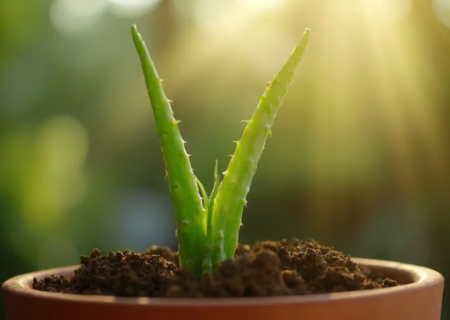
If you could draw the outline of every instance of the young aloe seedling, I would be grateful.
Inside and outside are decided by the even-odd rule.
[[[236,149],[221,183],[217,171],[217,161],[215,172],[215,181],[212,193],[209,197],[202,185],[193,173],[178,126],[178,121],[174,118],[169,99],[165,96],[161,82],[149,53],[137,29],[132,26],[132,37],[140,58],[147,88],[155,117],[157,129],[165,162],[171,197],[174,205],[179,251],[180,266],[188,268],[192,274],[198,276],[203,273],[215,271],[223,260],[233,258],[237,243],[243,208],[246,204],[246,198],[267,138],[271,133],[272,124],[292,79],[294,72],[301,60],[310,36],[310,30],[306,29],[300,44],[295,48],[287,62],[272,82],[267,84],[265,93],[261,98],[252,119],[248,121],[242,137],[237,143]]]

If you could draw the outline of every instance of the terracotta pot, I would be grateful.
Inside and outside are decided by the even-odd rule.
[[[354,259],[358,264],[367,266],[375,272],[394,279],[403,285],[398,287],[373,290],[303,296],[256,298],[194,299],[173,299],[129,298],[105,296],[78,295],[44,292],[31,289],[32,277],[41,278],[53,274],[61,274],[67,277],[71,277],[76,266],[30,273],[12,278],[3,284],[2,288],[7,320],[41,319],[50,320],[68,320],[81,319],[86,320],[113,319],[196,319],[233,320],[268,319],[287,320],[300,319],[367,320],[439,320],[440,317],[444,279],[438,272],[422,267],[392,262],[363,259]]]

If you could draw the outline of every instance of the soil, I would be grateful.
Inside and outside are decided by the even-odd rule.
[[[136,297],[140,296],[176,298],[185,297],[197,298],[204,297],[247,297],[301,295],[384,288],[398,285],[395,280],[385,279],[362,268],[352,261],[350,256],[346,256],[330,247],[323,246],[313,240],[290,239],[277,242],[267,241],[255,243],[252,247],[245,245],[238,245],[234,260],[225,260],[216,274],[205,274],[200,278],[193,277],[188,270],[179,267],[177,253],[163,247],[153,247],[142,253],[137,253],[127,250],[103,256],[100,250],[94,249],[89,256],[81,256],[81,266],[75,271],[75,275],[69,280],[60,275],[54,275],[40,280],[34,279],[33,288],[38,290],[67,293],[123,296]]]

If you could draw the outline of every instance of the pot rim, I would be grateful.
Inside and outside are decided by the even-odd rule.
[[[210,307],[224,305],[232,305],[236,306],[243,305],[292,304],[335,302],[383,296],[396,295],[406,291],[417,291],[444,282],[443,276],[438,272],[428,268],[404,263],[372,259],[352,258],[358,265],[389,272],[389,270],[410,278],[412,282],[395,287],[367,290],[309,295],[295,296],[256,297],[234,298],[161,298],[139,297],[126,297],[91,295],[84,295],[48,292],[32,289],[31,285],[34,278],[41,278],[55,274],[70,275],[80,265],[44,270],[20,275],[12,278],[3,283],[2,290],[6,293],[32,298],[60,301],[100,304],[138,305],[167,306],[173,307],[182,306],[206,306]]]

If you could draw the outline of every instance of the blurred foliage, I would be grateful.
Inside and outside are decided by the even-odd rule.
[[[0,0],[0,236],[3,263],[0,267],[0,281],[33,270],[74,264],[95,246],[104,251],[124,249],[142,250],[154,244],[176,247],[172,209],[164,176],[164,166],[140,67],[130,36],[130,24],[137,23],[154,59],[178,119],[196,174],[209,190],[212,186],[215,158],[223,172],[244,126],[239,121],[250,117],[267,82],[277,72],[307,26],[313,30],[312,41],[273,128],[273,133],[262,158],[249,195],[241,233],[241,242],[288,237],[312,237],[352,255],[413,263],[428,266],[450,277],[450,257],[445,253],[449,242],[450,211],[450,1],[446,0],[334,0],[227,0],[68,0],[14,1]],[[450,304],[444,304],[443,319],[450,319]]]

